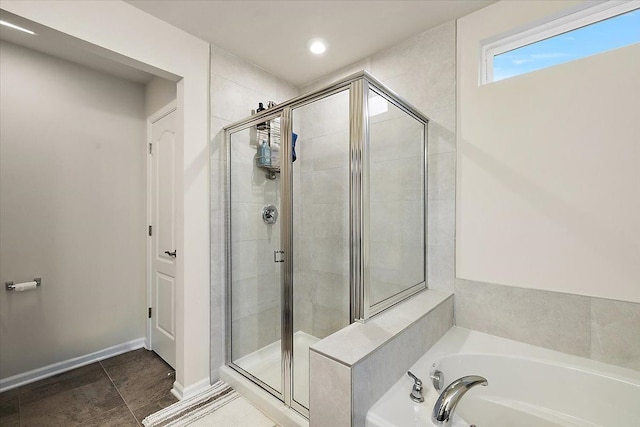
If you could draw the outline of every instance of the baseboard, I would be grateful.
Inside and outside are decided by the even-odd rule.
[[[180,400],[186,399],[191,397],[211,387],[210,378],[207,377],[189,386],[184,387],[177,381],[174,382],[171,392],[174,396]]]
[[[139,338],[85,355],[59,362],[40,368],[2,379],[0,379],[0,393],[29,383],[30,383],[62,373],[74,369],[133,350],[145,347],[145,338]]]
[[[169,391],[179,400],[183,400],[183,387],[177,380],[175,381],[174,381],[172,389]]]

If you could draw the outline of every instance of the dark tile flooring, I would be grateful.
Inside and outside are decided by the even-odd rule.
[[[175,371],[151,350],[139,349],[26,385],[0,394],[0,426],[24,427],[29,426],[139,426],[145,417],[177,401],[170,392],[175,378]]]

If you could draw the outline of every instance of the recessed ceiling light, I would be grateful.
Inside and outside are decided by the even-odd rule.
[[[33,35],[37,35],[36,33],[32,31],[27,29],[8,22],[3,20],[0,20],[0,25],[1,25],[14,29]]]
[[[319,55],[325,52],[327,48],[327,43],[320,39],[312,39],[308,44],[309,50],[314,54]]]

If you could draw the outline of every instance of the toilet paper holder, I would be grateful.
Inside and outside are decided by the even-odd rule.
[[[5,286],[7,291],[13,291],[16,286],[21,284],[16,284],[12,281],[7,281],[9,282],[5,282]],[[32,280],[36,282],[36,287],[40,287],[42,279],[40,278],[35,278]]]

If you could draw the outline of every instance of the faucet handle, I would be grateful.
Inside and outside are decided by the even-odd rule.
[[[410,371],[407,372],[407,373],[409,377],[410,377],[414,380],[415,384],[414,387],[420,387],[420,389],[422,385],[422,381],[414,374]]]
[[[414,384],[410,396],[411,400],[417,403],[421,403],[424,402],[424,397],[422,393],[423,388],[422,386],[422,382],[419,378],[409,371],[406,373],[414,380]]]

